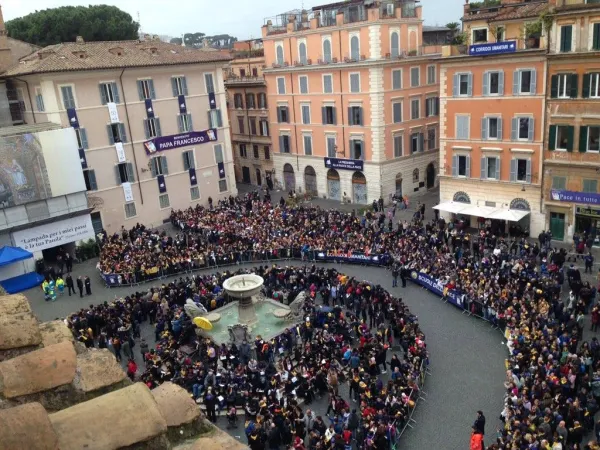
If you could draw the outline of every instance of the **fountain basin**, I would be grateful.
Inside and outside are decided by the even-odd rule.
[[[244,299],[259,294],[264,283],[264,279],[258,275],[252,274],[244,274],[242,275],[238,275],[231,277],[224,281],[223,287],[229,296],[239,299]]]

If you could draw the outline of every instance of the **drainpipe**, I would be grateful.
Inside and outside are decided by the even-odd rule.
[[[292,117],[294,129],[296,149],[297,165],[297,170],[300,171],[299,166],[299,154],[298,137],[296,119],[295,101],[293,73],[290,73],[290,82],[292,98],[292,111],[293,117]],[[289,54],[291,59],[292,53],[291,38],[288,39],[289,47]],[[292,64],[293,66],[293,61]]]
[[[141,180],[138,169],[138,165],[133,140],[133,136],[131,128],[131,122],[129,118],[128,108],[127,107],[126,94],[124,88],[123,89],[122,77],[126,69],[124,68],[121,73],[119,77],[119,81],[121,92],[123,96],[123,104],[125,109],[128,129],[130,138],[131,140],[131,144],[136,173],[138,181],[138,185],[140,196],[141,204],[144,205],[143,195],[141,187]]]
[[[35,118],[35,113],[34,104],[33,104],[30,90],[28,81],[18,78],[14,78],[15,80],[23,82],[26,84],[26,88],[27,90],[28,96],[31,106],[32,115],[34,124],[37,123],[36,116]]]

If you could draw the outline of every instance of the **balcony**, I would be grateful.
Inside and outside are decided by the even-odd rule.
[[[225,81],[225,85],[233,87],[234,86],[264,86],[265,82],[264,77],[254,77],[248,76],[244,77],[236,76],[230,76]]]
[[[388,52],[385,56],[386,59],[402,59],[414,57],[418,57],[438,55],[442,54],[442,45],[423,45],[425,46],[420,46],[416,49],[405,51],[400,51],[397,55],[393,55]]]

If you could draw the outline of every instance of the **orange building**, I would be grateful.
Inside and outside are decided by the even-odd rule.
[[[552,0],[554,25],[552,30],[548,57],[547,116],[544,186],[543,196],[546,215],[546,226],[551,230],[554,239],[572,242],[574,234],[582,237],[585,231],[595,236],[595,245],[600,245],[597,231],[600,226],[600,193],[599,189],[600,171],[600,4],[582,0]]]
[[[265,184],[273,188],[272,175],[273,171],[272,146],[269,128],[269,122],[266,84],[262,73],[265,65],[264,54],[260,40],[235,42],[234,58],[226,74],[225,84],[228,95],[228,105],[235,173],[237,182],[261,186]]]
[[[437,184],[437,162],[439,136],[438,97],[439,84],[437,59],[441,51],[441,46],[422,46],[422,7],[415,1],[375,1],[351,0],[280,15],[274,20],[268,20],[262,30],[266,64],[264,72],[267,86],[271,133],[273,137],[275,181],[282,188],[355,203],[369,203],[382,197],[387,201],[394,194],[418,196]]]
[[[463,37],[469,46],[445,47],[441,62],[440,79],[441,86],[440,202],[439,209],[446,212],[447,217],[460,218],[473,227],[484,221],[490,221],[498,232],[515,231],[517,227],[536,236],[545,227],[541,204],[542,164],[544,133],[546,61],[546,33],[541,23],[548,6],[546,1],[523,2],[511,0],[504,0],[494,7],[474,8],[466,1],[463,19]]]

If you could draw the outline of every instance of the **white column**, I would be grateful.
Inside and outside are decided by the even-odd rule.
[[[381,25],[369,25],[369,59],[381,59]]]

